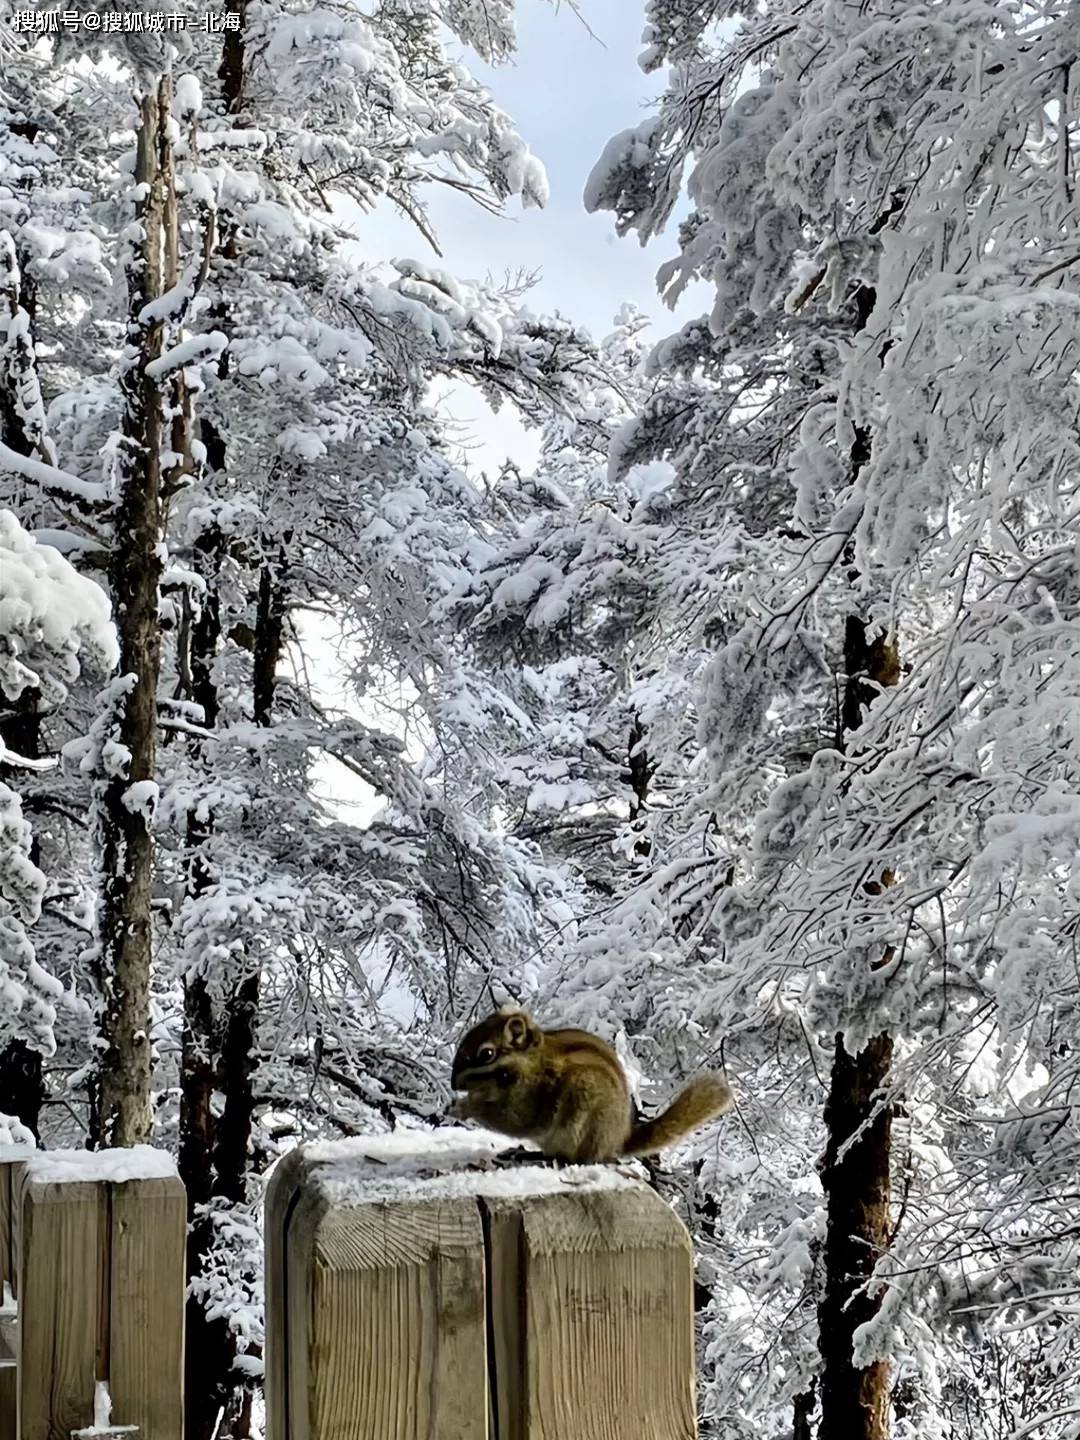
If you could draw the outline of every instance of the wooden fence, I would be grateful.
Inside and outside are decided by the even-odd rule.
[[[687,1233],[668,1206],[649,1188],[610,1167],[572,1170],[486,1168],[492,1148],[466,1131],[438,1133],[438,1151],[412,1136],[298,1149],[280,1163],[269,1187],[266,1216],[268,1440],[693,1440],[695,1428],[691,1245]]]
[[[0,1440],[69,1440],[73,1433],[92,1428],[100,1438],[110,1398],[113,1433],[131,1435],[133,1426],[146,1440],[181,1440],[183,1425],[183,1350],[186,1205],[184,1190],[167,1155],[141,1148],[116,1152],[5,1152],[0,1159],[0,1267],[18,1306],[3,1325],[15,1362],[0,1360]]]
[[[506,1167],[492,1162],[501,1143],[465,1130],[300,1148],[283,1159],[270,1182],[266,1207],[267,1349],[267,1440],[694,1440],[695,1426],[691,1246],[685,1228],[655,1193],[618,1168]],[[107,1436],[182,1440],[185,1195],[167,1156],[145,1152],[0,1152],[0,1293],[17,1302],[0,1315],[0,1398],[0,1440],[103,1440]]]

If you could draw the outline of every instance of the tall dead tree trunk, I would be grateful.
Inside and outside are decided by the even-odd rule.
[[[132,788],[154,780],[156,756],[157,690],[160,668],[159,592],[161,576],[163,404],[153,364],[163,353],[165,320],[146,316],[144,307],[162,294],[167,208],[176,204],[169,125],[171,82],[164,79],[141,99],[136,161],[137,219],[142,234],[128,268],[128,342],[134,357],[121,381],[124,403],[121,493],[117,504],[111,572],[114,607],[121,652],[116,771],[105,782],[101,803],[104,878],[100,926],[99,979],[102,999],[101,1026],[105,1046],[97,1079],[92,1137],[97,1144],[130,1145],[147,1141],[151,1134],[149,1004],[152,945],[151,921],[153,846],[149,808],[144,790]]]

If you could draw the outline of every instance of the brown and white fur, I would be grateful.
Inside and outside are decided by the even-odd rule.
[[[625,1074],[613,1050],[597,1037],[577,1029],[542,1030],[525,1011],[508,1007],[485,1019],[464,1035],[454,1059],[451,1084],[465,1095],[452,1109],[457,1118],[472,1119],[502,1134],[536,1143],[544,1154],[566,1162],[589,1163],[653,1154],[675,1143],[732,1107],[732,1092],[724,1078],[706,1071],[692,1079],[659,1116],[646,1122],[636,1118]]]

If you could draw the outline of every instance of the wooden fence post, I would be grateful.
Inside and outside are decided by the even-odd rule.
[[[20,1258],[18,1284],[17,1440],[69,1440],[72,1432],[92,1427],[101,1403],[100,1381],[108,1388],[115,1428],[136,1427],[145,1440],[181,1440],[183,1423],[184,1254],[186,1230],[185,1194],[171,1158],[146,1146],[126,1150],[93,1152],[39,1152],[27,1159],[17,1189]]]
[[[27,1159],[35,1153],[33,1146],[11,1145],[0,1145],[0,1307],[2,1307],[4,1287],[8,1287],[13,1297],[17,1289],[18,1252],[17,1247],[17,1226],[15,1222],[14,1201],[22,1169]]]
[[[691,1243],[683,1225],[653,1190],[614,1167],[491,1167],[490,1160],[504,1143],[467,1131],[439,1131],[433,1136],[404,1135],[305,1147],[285,1158],[270,1182],[267,1209],[267,1440],[683,1440],[696,1437]]]
[[[0,1145],[0,1440],[16,1440],[17,1402],[16,1392],[17,1326],[15,1303],[17,1288],[18,1254],[17,1240],[18,1232],[14,1207],[14,1199],[24,1161],[35,1152],[32,1145]]]

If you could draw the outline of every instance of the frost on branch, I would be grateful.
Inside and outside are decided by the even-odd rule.
[[[664,158],[657,153],[658,121],[650,118],[610,139],[587,178],[583,196],[584,208],[590,213],[608,209],[615,214],[618,234],[625,234],[632,229],[638,229],[642,245],[661,228],[677,198],[681,170],[667,171]]]
[[[517,47],[516,32],[513,19],[514,0],[443,0],[442,17],[447,26],[476,50],[485,61],[493,64],[511,59]]]

